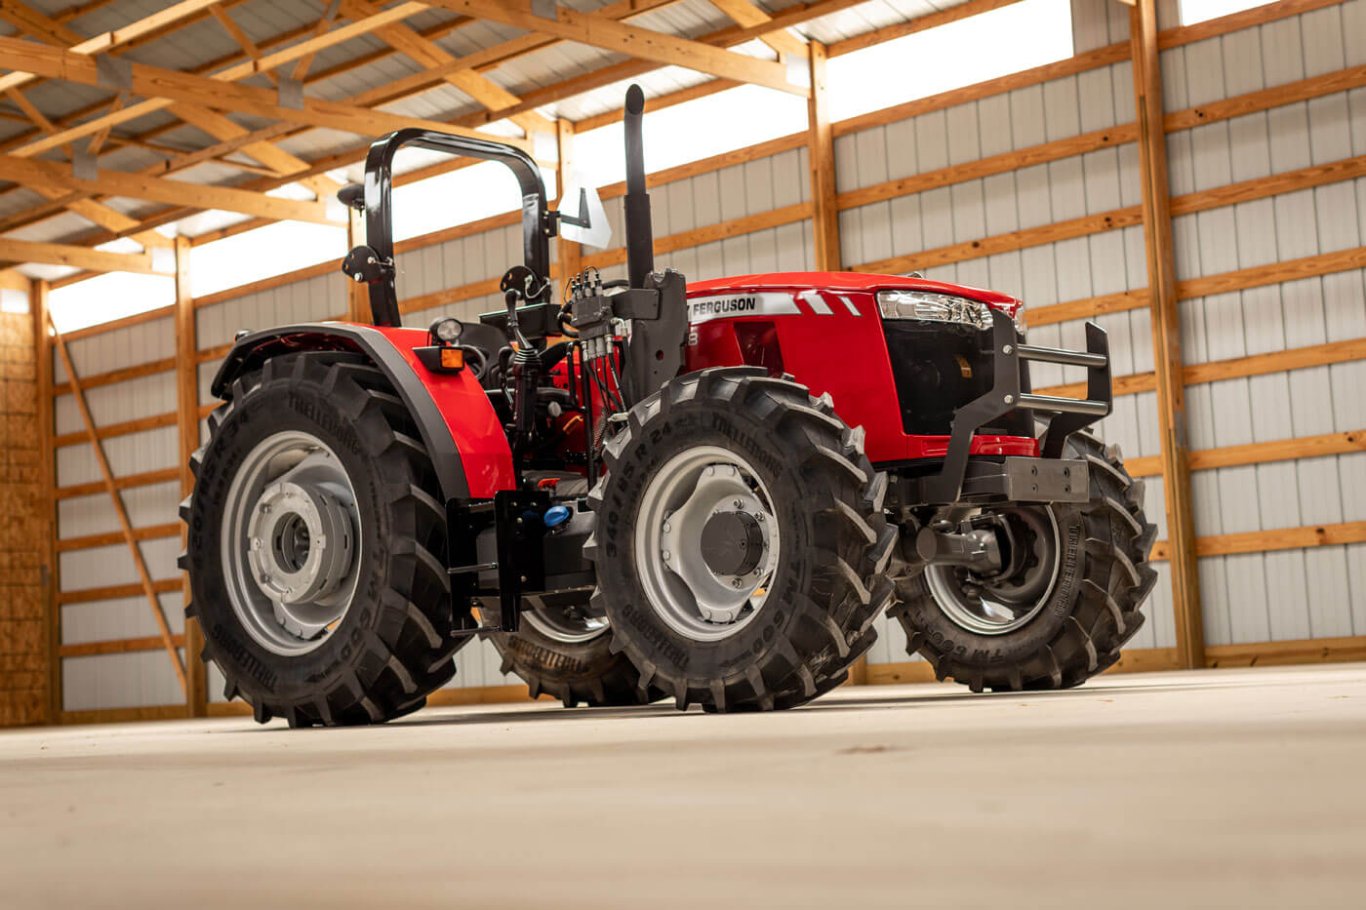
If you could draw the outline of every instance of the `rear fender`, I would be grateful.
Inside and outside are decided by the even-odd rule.
[[[425,329],[382,328],[344,323],[321,323],[284,326],[239,337],[216,374],[210,389],[216,398],[229,398],[232,382],[274,356],[307,351],[349,351],[362,354],[385,374],[411,413],[435,467],[445,499],[491,498],[499,490],[516,488],[510,446],[487,394],[471,371],[435,374],[422,365],[412,349],[428,344]]]

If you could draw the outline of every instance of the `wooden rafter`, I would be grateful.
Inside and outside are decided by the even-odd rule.
[[[17,0],[3,0],[3,9],[12,22],[42,40],[52,42],[79,54],[94,54],[109,50],[197,13],[218,0],[188,0],[140,20],[115,32],[107,32],[90,39],[84,39],[61,23],[33,10]],[[76,198],[66,207],[98,226],[112,231],[126,231],[137,224],[136,220],[98,203]],[[41,131],[51,136],[61,132],[27,101],[20,88],[33,77],[23,73],[11,73],[0,77],[0,86],[39,126]],[[88,154],[96,154],[108,137],[109,129],[94,133],[87,147]],[[40,182],[30,187],[48,199],[59,199],[64,193]],[[145,245],[162,245],[162,238],[150,232],[142,232],[138,238]],[[115,100],[113,110],[121,109],[124,97],[121,93]]]
[[[555,6],[555,18],[534,14],[529,4],[515,0],[431,0],[431,4],[459,13],[541,33],[650,61],[656,65],[674,65],[717,76],[806,96],[806,89],[789,81],[786,68],[781,64],[735,53],[701,42],[638,27],[595,14],[582,13],[565,6]]]
[[[79,178],[57,163],[0,155],[0,180],[28,184],[39,184],[64,189],[141,199],[175,205],[190,205],[204,209],[219,209],[281,220],[296,220],[327,224],[331,222],[322,203],[284,199],[249,190],[172,180],[114,171],[101,171],[93,181]]]
[[[772,17],[749,0],[708,0],[711,4],[739,25],[745,27],[761,25],[770,21]],[[783,58],[791,57],[797,61],[801,61],[807,56],[807,44],[788,30],[780,30],[765,35],[761,40],[776,52]]]
[[[167,652],[177,679],[183,691],[187,688],[186,671],[152,580],[120,492],[117,488],[104,448],[65,340],[52,322],[49,314],[49,330],[52,334],[52,342],[72,389],[72,393],[82,420],[86,438],[91,446],[107,491],[111,499],[123,539],[129,548],[142,591],[148,602],[163,645]]]
[[[855,6],[865,0],[820,0],[785,10],[775,15],[766,25],[725,29],[699,39],[719,47],[730,47],[781,29]],[[441,66],[427,69],[413,77],[405,77],[382,87],[362,92],[348,99],[348,103],[359,105],[387,104],[419,94],[442,79],[451,67]],[[559,38],[531,33],[458,60],[459,66],[476,71],[487,69],[540,48],[561,43]],[[559,85],[527,95],[520,106],[509,111],[479,113],[458,118],[455,126],[472,127],[593,88],[577,77]],[[626,17],[667,5],[678,0],[623,0],[598,10],[598,16]],[[653,64],[630,61],[625,64],[612,65],[590,75],[595,83],[608,84],[649,70]],[[365,146],[314,162],[308,173],[322,173],[363,160]],[[179,157],[171,166],[177,169],[213,157],[241,144],[223,145]],[[175,209],[160,213],[144,221],[140,227],[147,229],[170,223],[191,213],[189,209]],[[293,129],[288,125],[275,125],[250,134],[250,138],[275,138]],[[268,180],[251,184],[252,188],[269,189],[288,181]],[[16,223],[0,223],[0,230],[21,226]]]
[[[424,67],[445,66],[457,59],[434,42],[427,39],[403,23],[395,23],[376,30],[375,35],[397,51]],[[471,69],[459,69],[448,73],[443,77],[445,81],[491,111],[519,105],[520,98],[491,79]],[[553,131],[555,125],[538,113],[533,111],[516,115],[512,119],[528,133]],[[379,7],[367,0],[343,0],[341,7],[352,19],[371,17],[379,12]]]
[[[0,238],[0,262],[30,262],[73,267],[96,272],[122,271],[146,274],[155,274],[150,253],[133,254],[106,252],[86,247],[62,244]]]
[[[135,119],[178,103],[199,105],[222,111],[250,114],[312,127],[330,128],[369,136],[408,126],[418,126],[477,136],[473,130],[335,102],[306,98],[300,107],[284,106],[274,91],[237,84],[235,80],[278,67],[369,32],[389,22],[398,21],[425,9],[425,4],[409,2],[357,23],[351,23],[252,62],[245,62],[208,77],[134,63],[129,68],[130,91],[151,99],[70,127],[54,135],[29,142],[11,152],[15,155],[31,156],[111,125]],[[85,55],[11,38],[0,38],[0,50],[11,67],[27,72],[94,86],[103,84],[96,62]]]

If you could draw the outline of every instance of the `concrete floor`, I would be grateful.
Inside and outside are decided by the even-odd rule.
[[[297,732],[232,720],[0,733],[0,907],[143,907],[573,908],[900,907],[1366,907],[1366,665],[1110,677],[1069,693],[975,696],[951,686],[846,688],[803,710],[763,716],[680,715],[668,708],[594,712],[535,706],[431,710],[383,728]]]

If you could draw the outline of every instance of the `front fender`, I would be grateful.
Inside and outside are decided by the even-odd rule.
[[[216,374],[210,389],[216,398],[229,398],[232,382],[272,357],[304,351],[349,351],[362,354],[385,374],[411,413],[434,465],[445,499],[492,498],[496,491],[515,488],[511,450],[504,431],[483,387],[469,370],[453,373],[432,373],[422,366],[412,349],[427,344],[427,331],[413,328],[377,327],[344,323],[316,323],[285,326],[244,335],[237,340]]]

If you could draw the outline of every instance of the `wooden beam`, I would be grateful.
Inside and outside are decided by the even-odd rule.
[[[191,458],[200,445],[200,433],[196,314],[191,293],[190,270],[191,246],[186,238],[177,237],[175,241],[175,332],[178,450],[180,490],[182,498],[191,496],[195,479],[190,467]],[[197,619],[189,615],[191,592],[189,578],[186,573],[182,578],[182,596],[186,612],[183,643],[185,650],[187,714],[192,717],[201,717],[207,714],[207,693],[206,670],[202,655],[204,641],[202,629]],[[183,521],[179,535],[182,550],[188,545]]]
[[[281,220],[294,220],[324,224],[335,224],[327,217],[325,204],[278,198],[253,191],[104,170],[93,180],[80,179],[68,168],[52,162],[0,155],[0,179],[23,184],[37,183],[77,191],[143,199],[175,205],[189,205],[204,209],[219,209]]]
[[[368,285],[348,279],[347,286],[347,320],[356,323],[370,324],[374,321],[370,305]],[[348,236],[347,240],[348,250],[364,244],[366,240],[365,215],[357,210],[348,208]]]
[[[454,125],[393,114],[320,99],[306,98],[298,108],[280,105],[276,92],[239,84],[233,81],[289,63],[322,46],[332,46],[424,9],[423,3],[406,3],[367,20],[342,27],[278,53],[225,70],[209,78],[133,62],[128,75],[131,92],[154,99],[81,124],[20,147],[14,154],[32,155],[82,135],[88,135],[113,122],[124,122],[179,102],[358,134],[368,137],[411,126],[488,138],[485,134]],[[0,38],[0,54],[17,70],[98,87],[104,82],[93,58],[12,38]],[[523,146],[519,140],[503,140]]]
[[[94,271],[105,272],[120,271],[147,274],[158,274],[153,268],[151,255],[147,253],[135,254],[111,253],[80,246],[0,238],[0,261],[15,263],[39,263],[74,267]]]
[[[28,295],[33,329],[37,401],[36,432],[38,439],[38,478],[43,498],[41,532],[44,540],[40,570],[42,615],[45,629],[45,653],[48,675],[45,714],[47,724],[56,723],[63,709],[62,674],[58,653],[61,641],[61,614],[58,598],[60,587],[60,563],[55,549],[57,508],[54,400],[52,393],[54,372],[47,283],[35,279],[30,284]]]
[[[77,53],[94,54],[109,50],[199,12],[219,0],[187,0],[136,22],[124,28],[84,40],[62,24],[16,2],[8,3],[11,10],[24,9],[24,18],[38,27],[38,38],[56,43]],[[100,227],[117,232],[137,228],[136,220],[118,211],[84,198],[63,201],[65,207]],[[0,86],[39,126],[44,133],[54,135],[60,131],[29,103],[19,87],[33,78],[26,73],[10,73],[0,77]],[[94,134],[87,146],[87,154],[96,155],[110,133],[107,128]],[[35,183],[28,186],[50,200],[61,199],[64,193],[49,186]],[[142,232],[137,235],[145,246],[162,245],[162,238],[153,232]],[[116,111],[122,108],[126,99],[121,92],[115,99],[112,110]]]
[[[95,429],[95,437],[102,440],[176,425],[176,414],[171,412],[104,425]],[[86,443],[89,435],[82,430],[72,432],[55,436],[53,443],[55,448],[59,448]]]
[[[544,35],[528,34],[497,46],[462,57],[455,64],[427,68],[421,73],[399,79],[351,97],[349,104],[368,106],[385,104],[418,94],[437,82],[452,68],[486,71],[534,50],[559,43],[559,39]],[[718,47],[733,46],[782,28],[787,28],[858,5],[865,0],[821,0],[795,5],[774,14],[769,23],[747,29],[725,29],[701,39]],[[582,91],[593,86],[569,80],[548,91],[538,91],[526,97],[518,108],[505,111],[467,115],[456,120],[454,126],[472,127]],[[620,0],[597,11],[596,15],[625,18],[673,3],[678,0]],[[308,173],[320,173],[364,159],[364,146],[316,161]],[[178,169],[218,156],[234,145],[221,143],[217,146],[179,156],[167,167]],[[609,82],[650,70],[650,65],[633,62],[626,65],[628,69],[608,67],[589,76],[598,82]],[[157,214],[145,220],[139,227],[146,230],[174,221],[190,213],[188,209],[174,209]],[[250,134],[253,139],[275,138],[292,131],[289,126],[278,124]],[[271,189],[287,181],[278,179],[252,184],[253,189]],[[0,220],[0,231],[20,226],[11,219]]]
[[[772,17],[749,0],[708,0],[711,4],[738,24],[745,27],[761,25],[770,22]],[[801,62],[807,55],[807,43],[787,30],[781,30],[764,35],[760,40],[782,57],[790,57]]]
[[[840,56],[953,22],[1012,5],[1021,0],[968,0],[966,2],[903,22],[880,27],[869,32],[836,42],[829,47],[831,57]]]
[[[1356,361],[1366,359],[1366,337],[1251,355],[1223,360],[1185,365],[1182,374],[1183,385],[1189,386]],[[1120,396],[1158,391],[1156,372],[1145,372],[1116,377],[1113,381],[1113,395]],[[1086,394],[1086,382],[1077,382],[1037,389],[1038,393],[1068,397],[1076,397]]]
[[[60,721],[61,725],[83,725],[107,723],[121,723],[174,720],[186,718],[185,708],[183,704],[157,706],[112,708],[65,711],[61,712]]]
[[[132,366],[119,368],[82,377],[82,385],[86,390],[133,380],[173,370],[175,366],[175,357],[170,357],[141,363]],[[72,385],[68,382],[56,385],[53,390],[55,397],[72,393]]]
[[[107,52],[154,33],[176,23],[184,21],[216,6],[222,0],[184,0],[118,29],[85,39],[59,24],[60,16],[51,19],[28,8],[28,19],[38,28],[48,33],[36,35],[50,43],[68,47],[74,53],[92,55]],[[22,72],[11,72],[0,77],[0,90],[17,87],[33,80],[35,76]],[[12,12],[22,6],[14,0],[6,0],[2,7]]]
[[[1366,451],[1366,429],[1353,431],[1270,441],[1191,451],[1190,456],[1190,470],[1195,471],[1325,457]],[[1161,475],[1161,457],[1148,456],[1126,459],[1125,467],[1133,477]]]
[[[84,429],[112,502],[122,535],[129,549],[140,582],[179,683],[184,691],[187,685],[186,673],[163,610],[155,590],[121,495],[114,485],[114,477],[65,341],[52,324],[49,316],[49,324],[52,328],[55,347],[65,373],[72,385],[74,396]],[[60,551],[63,542],[59,541],[57,547]]]
[[[1207,650],[1207,667],[1214,668],[1296,665],[1308,663],[1358,661],[1366,660],[1366,635],[1210,646]]]
[[[723,78],[749,83],[804,96],[807,90],[790,82],[785,67],[781,64],[732,52],[701,42],[629,25],[607,17],[581,12],[565,6],[555,6],[555,18],[538,16],[524,0],[431,0],[432,4],[463,14],[545,34],[664,65],[674,65]]]
[[[111,546],[128,541],[130,537],[134,541],[139,542],[173,538],[181,531],[177,521],[150,526],[131,528],[126,532],[122,529],[72,537],[59,538],[56,543],[57,553],[65,553]],[[106,484],[106,492],[117,487],[112,481]]]
[[[58,602],[63,605],[68,604],[101,602],[138,597],[144,593],[143,587],[138,583],[97,587],[62,591],[58,596]],[[181,588],[181,579],[154,580],[152,584],[154,592],[161,594],[178,592]]]
[[[855,271],[886,274],[897,274],[960,262],[1133,226],[1142,223],[1141,206],[1129,206],[1124,208],[1000,234],[852,266]]]
[[[811,217],[813,209],[811,202],[802,202],[766,212],[762,212],[657,238],[655,248],[657,253],[668,253],[805,220]],[[582,263],[585,267],[591,266],[599,268],[622,264],[626,261],[626,252],[623,247],[583,256]]]
[[[407,25],[399,22],[376,29],[375,36],[423,67],[443,66],[455,62],[457,58]],[[504,109],[520,104],[520,98],[493,80],[471,69],[457,69],[446,73],[442,78],[449,84],[490,110]],[[550,132],[554,125],[538,112],[530,111],[511,118],[530,135],[534,132]],[[357,19],[379,14],[379,7],[366,0],[343,0],[341,9]]]
[[[60,648],[60,657],[81,657],[130,653],[160,650],[163,646],[162,639],[158,636],[97,641],[66,645]],[[178,646],[185,646],[185,636],[175,635],[171,640]],[[203,714],[191,716],[204,716]]]
[[[556,121],[556,134],[558,153],[557,176],[557,188],[560,198],[557,204],[557,209],[565,205],[565,190],[574,175],[574,154],[573,150],[574,134],[573,124],[562,119]],[[582,270],[582,246],[575,242],[568,240],[561,235],[557,241],[557,252],[560,274],[565,282]],[[570,200],[571,209],[577,205],[577,200]]]
[[[1073,157],[1135,141],[1138,133],[1136,124],[1123,124],[971,161],[895,179],[839,193],[837,206],[841,211],[999,174],[1012,172],[1023,168]]]
[[[816,269],[822,271],[837,271],[841,270],[842,256],[835,170],[833,129],[829,109],[827,77],[827,50],[824,44],[813,40],[808,46],[810,93],[808,100],[808,146],[813,217],[814,250]]]
[[[1327,662],[1366,661],[1366,636],[1341,637],[1216,645],[1207,645],[1204,666],[1213,669],[1218,668],[1297,665]],[[1124,650],[1118,662],[1105,673],[1157,672],[1184,669],[1176,648],[1134,648]],[[916,660],[871,665],[869,683],[879,685],[932,683],[937,681],[929,662]]]
[[[180,478],[180,468],[164,468],[127,475],[122,475],[115,478],[115,487],[119,490],[175,482]],[[56,500],[62,500],[105,493],[105,485],[102,480],[64,486],[56,488]]]
[[[1205,536],[1196,541],[1196,556],[1208,557],[1270,552],[1297,549],[1310,549],[1327,546],[1342,546],[1366,542],[1366,521],[1349,522]],[[1169,560],[1172,552],[1170,541],[1158,541],[1154,546],[1152,559],[1157,560]]]
[[[1165,129],[1169,132],[1193,128],[1323,96],[1348,91],[1366,86],[1366,63],[1336,71],[1213,102],[1164,116]]]

